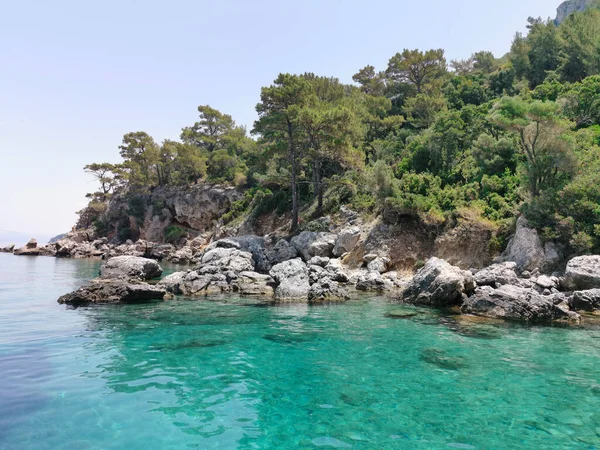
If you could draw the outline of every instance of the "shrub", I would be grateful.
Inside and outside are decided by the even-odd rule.
[[[181,241],[181,239],[187,235],[187,230],[177,225],[171,225],[166,227],[164,231],[164,240],[166,243],[177,244]]]

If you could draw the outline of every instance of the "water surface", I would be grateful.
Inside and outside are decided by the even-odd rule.
[[[340,305],[316,307],[300,306],[267,307],[235,297],[198,301],[182,299],[161,303],[69,309],[56,303],[56,298],[95,276],[100,262],[0,254],[0,449],[312,449],[316,448],[393,449],[600,449],[600,330],[594,328],[525,327],[466,319],[391,304],[384,299],[366,298]]]

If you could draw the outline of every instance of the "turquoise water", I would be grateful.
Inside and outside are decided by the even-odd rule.
[[[163,303],[69,309],[56,303],[56,298],[96,275],[98,262],[0,255],[0,449],[287,449],[342,448],[369,449],[600,449],[600,328],[529,328],[504,324],[482,324],[424,310],[402,308],[377,298],[366,298],[341,305],[317,307],[297,306],[267,307],[236,298],[193,301],[182,299]],[[400,310],[407,318],[391,318]]]

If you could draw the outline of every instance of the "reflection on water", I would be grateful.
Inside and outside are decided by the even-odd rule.
[[[96,274],[98,263],[47,258],[20,258],[0,255],[0,401],[0,449],[213,449],[352,448],[358,449],[513,448],[600,448],[600,333],[599,329],[525,327],[390,304],[380,298],[319,307],[289,305],[278,307],[249,307],[249,301],[233,297],[201,301],[183,299],[162,303],[68,309],[56,304],[56,298]]]

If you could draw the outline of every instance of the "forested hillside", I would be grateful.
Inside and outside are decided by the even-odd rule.
[[[256,110],[259,117],[250,131],[236,124],[232,117],[207,105],[199,106],[197,122],[183,127],[179,141],[166,140],[159,144],[145,132],[126,133],[119,148],[122,164],[95,163],[84,167],[100,181],[100,190],[90,195],[90,205],[80,213],[80,226],[94,225],[101,234],[114,233],[122,238],[129,237],[127,222],[112,230],[104,213],[112,196],[128,197],[131,210],[137,207],[135,196],[162,186],[187,186],[198,182],[234,185],[245,194],[222,219],[226,222],[275,211],[289,215],[291,232],[345,204],[364,215],[381,216],[390,224],[411,218],[428,225],[449,225],[459,213],[493,224],[498,230],[498,248],[520,211],[541,231],[544,238],[561,242],[573,253],[600,252],[600,9],[595,7],[569,16],[557,26],[553,20],[528,19],[528,34],[516,34],[509,52],[501,58],[482,50],[463,60],[447,61],[444,50],[404,50],[391,56],[387,67],[366,66],[353,75],[354,85],[342,84],[337,78],[312,74],[280,74],[270,86],[262,87]]]

